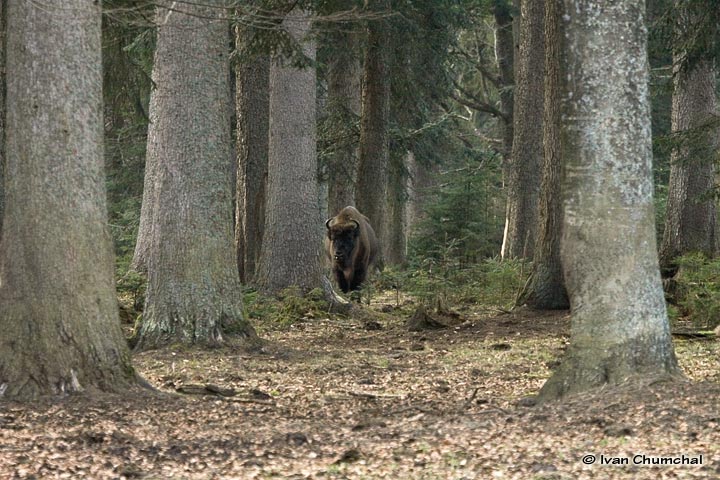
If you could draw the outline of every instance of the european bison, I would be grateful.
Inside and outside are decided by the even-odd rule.
[[[325,246],[332,265],[332,269],[341,290],[345,293],[356,290],[360,287],[365,278],[369,268],[375,264],[378,253],[378,242],[374,231],[370,224],[368,219],[352,206],[344,207],[336,216],[326,220],[327,234],[325,241]]]

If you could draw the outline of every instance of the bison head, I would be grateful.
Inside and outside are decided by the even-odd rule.
[[[358,222],[353,220],[344,225],[330,225],[331,219],[326,222],[326,226],[328,230],[327,234],[330,241],[330,253],[336,265],[343,268],[350,266],[352,261],[354,248],[355,249],[360,232],[360,226]]]

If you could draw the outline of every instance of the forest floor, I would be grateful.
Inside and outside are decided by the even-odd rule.
[[[70,397],[60,401],[27,405],[0,403],[0,478],[249,479],[257,478],[300,479],[643,479],[720,478],[720,342],[716,339],[675,339],[676,351],[688,381],[647,381],[596,391],[551,404],[535,405],[528,397],[537,393],[567,345],[570,319],[567,313],[464,311],[455,327],[411,333],[405,324],[408,312],[379,304],[376,321],[322,318],[306,319],[281,329],[256,323],[265,345],[256,349],[229,348],[207,351],[171,348],[137,354],[134,359],[138,371],[164,393],[117,396]],[[635,466],[642,456],[702,461],[702,465]],[[600,465],[602,460],[623,465]]]

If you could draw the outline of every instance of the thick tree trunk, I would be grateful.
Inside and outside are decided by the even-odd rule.
[[[268,176],[265,230],[257,276],[258,286],[267,293],[274,293],[291,286],[297,286],[304,292],[321,286],[320,256],[324,226],[318,203],[318,194],[316,142],[316,73],[314,68],[299,69],[283,63],[283,58],[274,58],[270,70],[270,115]],[[297,9],[289,13],[282,26],[302,44],[304,54],[311,59],[315,59],[315,45],[309,36],[311,18],[307,12]]]
[[[527,289],[521,302],[534,309],[569,309],[569,300],[565,289],[560,256],[560,242],[562,231],[561,175],[562,169],[562,145],[560,136],[561,120],[561,60],[560,51],[562,40],[560,29],[562,6],[562,0],[547,0],[545,4],[545,67],[543,133],[543,148],[544,154],[541,190],[540,194],[538,236],[535,246],[532,271]]]
[[[331,123],[342,132],[336,143],[336,149],[328,159],[328,212],[330,216],[335,215],[344,207],[355,204],[355,185],[358,163],[358,146],[355,131],[361,111],[361,79],[362,71],[358,55],[359,45],[358,33],[349,30],[348,26],[342,25],[339,31],[330,34],[329,38],[336,52],[332,57],[328,66],[328,114],[335,120]]]
[[[694,65],[676,69],[675,75],[672,108],[672,130],[674,134],[688,136],[681,140],[682,144],[674,149],[672,154],[665,227],[660,250],[660,261],[663,271],[671,275],[676,271],[675,261],[678,256],[693,252],[699,252],[713,258],[718,249],[716,201],[713,192],[715,184],[715,169],[714,160],[720,145],[720,129],[717,125],[716,73],[712,60],[700,60]],[[681,62],[677,54],[676,62]]]
[[[368,25],[368,43],[365,57],[359,156],[359,164],[356,193],[356,206],[369,220],[378,237],[383,256],[387,249],[387,231],[386,222],[389,157],[389,138],[388,134],[390,105],[389,36],[383,21],[377,20]],[[387,7],[386,0],[377,0],[370,3],[379,10]]]
[[[156,85],[151,103],[151,124],[148,137],[147,163],[153,165],[154,185],[144,196],[144,203],[150,202],[151,217],[140,220],[153,222],[145,260],[148,274],[145,312],[139,335],[138,348],[151,348],[173,342],[192,344],[215,345],[223,342],[222,328],[232,325],[234,331],[252,338],[255,332],[243,317],[240,286],[233,243],[231,163],[229,67],[228,23],[221,20],[223,0],[215,0],[203,6],[187,4],[179,11],[158,6],[158,34],[153,76]]]
[[[5,143],[6,87],[6,36],[7,32],[6,28],[7,14],[7,0],[0,0],[0,236],[2,232],[2,224],[4,213],[4,180],[5,158]]]
[[[507,217],[501,254],[503,258],[533,258],[537,227],[538,209],[543,149],[542,129],[543,107],[544,33],[544,0],[522,0],[520,28],[520,48],[517,62],[514,101],[514,130],[511,159],[507,171]]]
[[[566,166],[563,184],[564,208],[564,227],[561,256],[572,310],[571,343],[562,364],[542,388],[541,399],[549,399],[603,385],[621,383],[634,376],[677,374],[678,368],[671,341],[657,258],[654,221],[651,138],[645,27],[644,23],[645,1],[637,0],[599,4],[588,0],[565,0],[567,87],[563,101],[565,123],[563,134]]]
[[[114,284],[112,249],[108,231],[103,162],[101,47],[101,8],[98,2],[87,0],[65,0],[63,8],[49,9],[34,2],[8,1],[7,82],[6,210],[0,253],[0,398],[23,399],[93,390],[120,391],[136,382],[125,340],[121,332]]]
[[[238,167],[237,176],[235,238],[237,246],[238,268],[242,282],[253,281],[261,249],[265,219],[265,209],[268,166],[269,85],[270,61],[268,56],[260,55],[246,63],[240,63],[237,67],[236,83],[237,139]],[[239,27],[236,33],[236,44],[239,50],[247,40],[245,37],[250,34],[247,30]]]

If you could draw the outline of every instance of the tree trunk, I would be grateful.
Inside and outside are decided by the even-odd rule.
[[[506,178],[512,150],[513,136],[513,112],[514,98],[513,91],[515,79],[514,70],[514,50],[513,19],[509,6],[505,0],[494,0],[493,13],[495,20],[495,52],[500,82],[499,88],[500,108],[503,115],[501,119],[502,139],[503,171]]]
[[[677,257],[692,252],[700,252],[712,258],[717,252],[718,242],[716,235],[717,221],[716,200],[713,194],[715,183],[715,173],[714,158],[720,146],[720,129],[717,125],[716,74],[712,60],[703,59],[692,65],[688,65],[675,71],[672,107],[672,133],[686,136],[672,153],[665,227],[660,250],[660,261],[663,271],[672,276],[677,269],[675,262]],[[676,54],[675,63],[680,63],[682,54]]]
[[[523,0],[521,8],[520,35],[520,48],[517,60],[513,118],[515,122],[511,157],[507,172],[507,217],[501,254],[503,258],[532,258],[534,254],[534,245],[536,236],[538,216],[538,203],[541,180],[541,170],[543,150],[542,128],[543,104],[544,38],[544,0]]]
[[[561,195],[562,145],[560,136],[561,118],[560,88],[561,82],[561,60],[560,51],[562,40],[560,29],[562,6],[562,0],[547,0],[545,4],[545,70],[544,93],[543,142],[543,168],[540,201],[538,236],[535,246],[532,274],[522,302],[532,309],[569,309],[569,300],[565,289],[560,256],[560,240],[562,233],[562,206]]]
[[[6,75],[6,38],[7,32],[6,28],[7,14],[7,0],[0,0],[0,236],[2,232],[2,225],[4,213],[4,181],[5,159],[5,143],[6,87],[7,76]]]
[[[25,400],[45,395],[58,396],[83,391],[121,391],[136,382],[126,343],[121,331],[113,275],[112,248],[108,231],[103,162],[102,84],[101,69],[101,8],[98,2],[87,0],[66,0],[61,8],[48,9],[33,2],[17,0],[7,2],[7,83],[6,208],[0,251],[0,397]]]
[[[389,219],[387,233],[387,251],[385,259],[387,265],[405,265],[407,258],[407,230],[406,215],[408,191],[408,168],[407,164],[410,153],[409,152],[405,155],[399,155],[391,160],[391,171],[388,194]]]
[[[356,203],[358,210],[368,218],[377,235],[383,258],[387,248],[387,234],[386,221],[389,156],[389,139],[388,135],[390,103],[389,38],[386,30],[387,26],[380,20],[369,22],[366,54],[365,58],[359,155],[359,164],[356,193]],[[387,7],[386,0],[376,0],[371,2],[371,6],[382,9]],[[379,266],[384,263],[380,259]]]
[[[137,348],[151,348],[174,342],[190,344],[215,345],[223,343],[222,328],[232,325],[234,331],[253,338],[254,330],[243,318],[240,286],[233,243],[232,197],[230,121],[228,24],[223,19],[222,0],[215,0],[202,6],[187,4],[180,11],[166,8],[168,4],[158,6],[158,34],[153,76],[156,87],[152,93],[150,126],[147,152],[148,164],[154,165],[154,186],[145,193],[143,203],[151,202],[149,210],[152,226],[145,259],[148,275],[145,310]]]
[[[270,63],[269,56],[259,55],[253,59],[237,66],[236,98],[238,126],[237,131],[238,168],[237,175],[235,236],[237,247],[238,267],[241,281],[248,283],[253,280],[259,259],[263,236],[268,168],[269,85]],[[249,33],[246,28],[238,27],[236,34],[236,43],[238,50],[243,46]]]
[[[283,63],[283,58],[274,58],[270,70],[270,116],[267,203],[265,230],[257,276],[258,286],[267,293],[276,293],[287,287],[296,286],[305,291],[321,286],[320,255],[324,225],[318,204],[318,194],[316,142],[316,73],[313,67],[301,69]],[[301,42],[304,54],[311,59],[315,59],[315,45],[309,36],[311,18],[307,12],[296,9],[287,15],[283,25],[294,38]]]
[[[342,208],[355,204],[355,185],[358,163],[358,148],[355,130],[361,112],[361,66],[358,57],[359,41],[357,33],[350,31],[348,25],[341,25],[339,30],[330,34],[329,39],[335,52],[332,56],[328,68],[328,103],[327,108],[332,119],[332,125],[342,133],[336,141],[335,150],[328,160],[328,212],[330,216],[336,215]]]
[[[162,85],[158,81],[165,81],[161,74],[161,70],[157,65],[159,61],[162,65],[163,60],[159,56],[159,49],[157,44],[154,55],[152,78],[153,89],[151,93],[148,109],[149,119],[145,160],[143,190],[143,199],[141,205],[140,219],[133,257],[130,268],[138,272],[147,273],[147,262],[153,236],[154,223],[153,218],[155,214],[154,209],[156,205],[157,163],[157,157],[162,146],[154,144],[157,138],[155,131],[159,122],[158,115],[164,107],[157,103],[170,94],[166,85]],[[164,25],[168,12],[158,6],[155,15],[155,22],[157,26]]]
[[[589,0],[565,0],[565,26],[567,46],[564,51],[568,85],[564,97],[564,157],[566,164],[563,184],[564,218],[561,258],[572,309],[572,322],[570,347],[561,365],[542,388],[541,399],[549,399],[607,384],[618,384],[634,376],[677,374],[678,368],[672,345],[659,271],[654,223],[651,138],[645,27],[644,23],[645,1],[637,0],[599,4]]]
[[[408,204],[406,210],[406,228],[408,232],[408,236],[411,236],[416,225],[425,219],[426,215],[425,210],[431,196],[430,189],[434,187],[437,182],[437,173],[436,168],[424,165],[417,161],[413,152],[408,152],[407,161],[409,179],[408,194]]]

